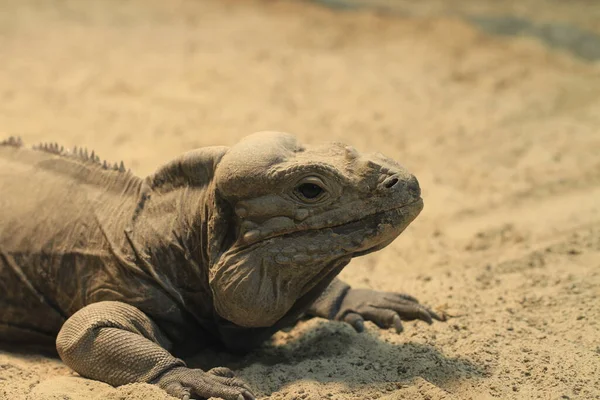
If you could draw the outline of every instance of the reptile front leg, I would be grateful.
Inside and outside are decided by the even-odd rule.
[[[328,319],[347,322],[359,332],[364,331],[364,321],[368,320],[373,322],[381,328],[394,328],[399,333],[403,331],[402,320],[413,320],[418,319],[431,324],[434,320],[445,321],[445,315],[439,315],[421,304],[413,297],[408,295],[390,292],[384,292],[368,289],[354,289],[339,279],[335,279],[311,307],[308,313]]]
[[[152,320],[137,308],[121,302],[106,301],[91,304],[78,311],[66,321],[58,335],[56,343],[58,352],[62,360],[70,367],[84,377],[102,381],[117,386],[137,382],[143,382],[156,384],[173,396],[182,399],[188,399],[194,395],[206,398],[214,397],[229,400],[251,400],[255,399],[247,385],[242,381],[233,377],[233,373],[226,368],[216,368],[206,372],[199,369],[188,369],[183,361],[172,356],[167,349],[171,348],[171,343]]]

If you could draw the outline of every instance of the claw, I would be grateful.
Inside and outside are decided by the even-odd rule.
[[[397,333],[399,334],[403,332],[404,328],[400,317],[396,314],[393,319],[393,324]]]
[[[344,321],[349,324],[359,333],[363,332],[364,330],[364,320],[362,316],[356,313],[349,313],[344,317]]]
[[[419,319],[425,322],[430,325],[433,324],[433,320],[432,317],[428,311],[429,310],[423,309],[421,309],[419,313]]]
[[[256,398],[253,394],[248,391],[244,391],[242,396],[241,394],[240,397],[237,397],[241,400],[256,400]]]
[[[428,310],[430,315],[434,318],[433,319],[440,321],[446,321],[447,319],[447,315],[444,313],[443,313],[440,315],[434,312],[435,311]]]
[[[364,331],[364,322],[361,318],[360,320],[357,320],[353,325],[355,329],[358,333],[360,333]]]
[[[423,319],[421,319],[430,324],[434,323],[433,322],[433,319],[440,321],[446,321],[446,315],[444,314],[441,316],[432,310],[426,307],[422,306],[419,307],[427,314],[427,320]]]

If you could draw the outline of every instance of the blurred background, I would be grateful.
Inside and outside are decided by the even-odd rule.
[[[352,285],[407,292],[455,317],[447,323],[429,327],[410,323],[402,336],[373,329],[360,337],[340,324],[311,321],[277,337],[274,343],[248,357],[237,369],[264,398],[416,399],[469,398],[542,398],[547,399],[600,398],[600,299],[600,82],[600,2],[596,0],[425,0],[421,2],[400,0],[167,0],[0,0],[0,136],[20,135],[28,145],[49,141],[92,148],[109,162],[121,160],[137,174],[144,176],[179,153],[201,146],[230,145],[254,130],[292,131],[305,142],[343,141],[362,151],[379,151],[402,162],[421,182],[425,204],[423,214],[388,249],[354,261],[342,274]],[[61,380],[70,374],[58,361],[0,352],[0,359],[12,372],[0,371],[0,388],[14,398],[53,398],[66,390],[76,399],[91,398],[82,383]],[[102,396],[165,398],[157,391],[98,388]]]

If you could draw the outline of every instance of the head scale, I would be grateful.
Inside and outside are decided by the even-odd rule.
[[[392,242],[420,212],[423,205],[417,180],[397,163],[380,154],[361,154],[353,148],[339,143],[331,143],[318,146],[301,146],[290,133],[262,132],[247,137],[226,152],[216,167],[214,178],[216,198],[229,209],[225,238],[218,238],[219,251],[211,256],[209,278],[217,313],[222,317],[236,324],[247,327],[270,326],[285,315],[298,299],[310,292],[325,277],[352,258],[380,249]]]

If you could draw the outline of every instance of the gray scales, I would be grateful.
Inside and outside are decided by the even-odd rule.
[[[339,142],[310,147],[299,144],[293,135],[274,132],[252,134],[232,147],[207,147],[191,151],[160,167],[154,174],[142,179],[125,170],[123,164],[110,165],[84,150],[67,151],[55,144],[25,148],[20,139],[12,138],[0,143],[0,342],[55,346],[62,361],[82,376],[117,386],[135,382],[153,383],[177,398],[214,397],[230,400],[255,399],[250,387],[225,367],[205,371],[188,367],[181,358],[202,352],[205,347],[217,344],[239,353],[257,346],[279,330],[294,325],[300,317],[315,316],[346,322],[361,332],[367,319],[382,327],[402,331],[402,320],[445,320],[407,295],[351,287],[335,277],[352,259],[386,247],[413,221],[423,207],[418,180],[394,161],[380,154],[363,154]]]

